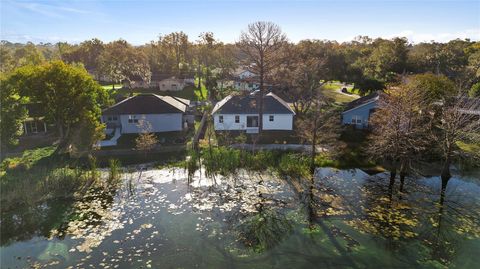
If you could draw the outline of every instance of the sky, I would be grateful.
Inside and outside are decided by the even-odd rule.
[[[287,35],[290,41],[295,42],[304,39],[327,39],[341,42],[348,41],[359,35],[388,38],[399,36],[406,37],[413,43],[435,40],[442,43],[455,38],[480,40],[480,0],[473,1],[459,0],[448,1],[438,0],[405,0],[401,1],[385,0],[362,1],[346,0],[329,1],[301,0],[242,0],[189,0],[166,1],[156,0],[104,0],[24,1],[0,0],[0,39],[15,42],[37,42],[52,43],[63,41],[76,43],[93,38],[98,38],[106,42],[122,38],[135,45],[143,44],[158,39],[159,35],[177,31],[183,31],[188,34],[190,40],[196,40],[200,32],[213,32],[216,38],[224,42],[235,42],[249,23],[256,21],[270,21],[278,24]]]

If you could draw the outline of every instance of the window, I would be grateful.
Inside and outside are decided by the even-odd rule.
[[[224,119],[222,115],[220,115],[219,118],[219,123],[223,123],[224,121]]]
[[[32,121],[28,123],[30,123],[30,129],[31,133],[38,133],[37,123],[36,121]]]
[[[108,122],[112,121],[112,117],[110,116],[108,116],[107,119],[107,121],[110,121]]]
[[[270,115],[269,117],[269,121],[272,122],[274,121],[274,115]]]
[[[351,122],[353,124],[361,124],[362,122],[362,120],[360,116],[353,116]]]
[[[240,121],[240,119],[238,115],[236,115],[235,118],[235,123],[239,123]]]
[[[138,123],[138,118],[137,120],[136,115],[129,115],[128,122],[131,123]]]
[[[113,116],[112,119],[113,117],[113,121],[117,121],[118,117],[117,119],[117,116]]]

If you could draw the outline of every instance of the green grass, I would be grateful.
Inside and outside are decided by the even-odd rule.
[[[335,102],[340,103],[347,103],[352,101],[358,98],[358,96],[351,96],[339,93],[333,90],[323,89],[322,89],[325,96],[332,98]]]
[[[123,87],[123,85],[121,84],[111,84],[107,85],[102,85],[102,89],[103,88],[107,90],[109,90],[113,89],[113,86],[115,86],[115,89],[119,89]]]
[[[336,101],[334,102],[341,103],[347,103],[352,101],[358,98],[358,96],[356,95],[348,95],[337,92],[337,90],[342,89],[340,88],[344,87],[341,83],[335,82],[327,82],[322,86],[322,90],[325,95],[326,96],[331,98]],[[358,90],[353,90],[353,86],[351,85],[347,85],[349,86],[345,86],[350,93],[354,93],[351,91],[358,92]]]
[[[196,90],[195,95],[196,93],[197,100],[204,101],[202,100],[207,100],[208,96],[208,89],[207,91],[206,87],[202,81],[202,83],[200,89],[201,90]],[[198,78],[195,78],[195,86],[198,87],[199,82]]]
[[[10,169],[25,169],[27,170],[36,165],[41,159],[47,158],[51,156],[55,150],[55,146],[50,146],[46,147],[29,150],[23,152],[22,156],[18,157],[8,158],[2,161],[1,166],[2,173]]]
[[[122,96],[129,96],[132,92],[134,95],[139,94],[150,93],[167,96],[165,95],[173,96],[190,100],[197,101],[206,100],[206,90],[204,87],[200,90],[198,90],[193,86],[187,86],[180,91],[160,91],[155,88],[136,88],[132,89],[124,88],[116,90],[116,94]],[[201,97],[200,91],[202,91],[204,95],[204,98]]]

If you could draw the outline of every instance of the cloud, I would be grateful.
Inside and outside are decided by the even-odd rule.
[[[9,2],[11,3],[19,8],[24,9],[44,15],[49,17],[58,18],[64,18],[69,17],[67,13],[84,14],[94,14],[101,15],[97,12],[93,12],[88,10],[79,9],[71,7],[63,6],[59,6],[43,4],[36,3],[22,2]]]
[[[78,39],[68,39],[57,36],[48,36],[44,37],[34,36],[26,34],[6,33],[2,33],[0,36],[1,41],[2,40],[6,40],[12,42],[24,43],[28,42],[39,43],[51,43],[64,42],[75,43],[73,44],[79,43],[84,40]]]
[[[480,40],[480,29],[466,29],[466,30],[455,32],[444,32],[432,34],[433,33],[418,33],[414,31],[410,30],[405,30],[393,35],[387,36],[387,38],[400,37],[406,37],[410,42],[415,43],[434,41],[439,42],[447,42],[451,40],[459,38],[459,39],[463,39]]]

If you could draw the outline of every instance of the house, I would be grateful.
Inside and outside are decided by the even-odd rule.
[[[257,77],[258,76],[254,73],[246,69],[242,68],[237,68],[233,73],[234,77],[241,80],[249,78]]]
[[[161,132],[180,131],[184,130],[191,119],[187,114],[189,110],[190,101],[185,99],[169,96],[162,96],[154,94],[141,94],[127,98],[120,102],[104,110],[102,113],[101,121],[107,125],[106,132],[108,134],[116,133],[114,135],[140,133],[146,128],[141,125],[141,121],[145,121],[149,123],[149,132]]]
[[[365,96],[348,103],[345,109],[342,113],[342,125],[352,125],[356,128],[361,129],[367,128],[369,123],[370,117],[375,110],[378,106],[379,102],[379,93],[372,93],[372,94]]]
[[[289,131],[293,130],[293,120],[295,113],[286,102],[271,92],[263,96],[257,91],[245,96],[235,95],[230,95],[225,98],[216,104],[212,112],[214,123],[214,127],[216,131],[245,131],[248,133],[258,133],[259,129],[259,104],[260,98],[263,98],[263,130],[284,130]]]
[[[178,79],[173,77],[171,78],[164,79],[158,82],[155,86],[159,88],[160,91],[179,91],[183,90],[186,85],[186,83],[184,79]]]
[[[243,91],[250,91],[250,92],[261,89],[260,88],[260,83],[257,79],[253,78],[247,78],[243,79],[238,79],[234,81],[234,87],[236,90]]]
[[[23,135],[26,136],[41,135],[45,134],[50,131],[48,125],[45,120],[45,116],[43,106],[41,103],[31,103],[23,105],[27,113],[27,117],[23,123]]]

